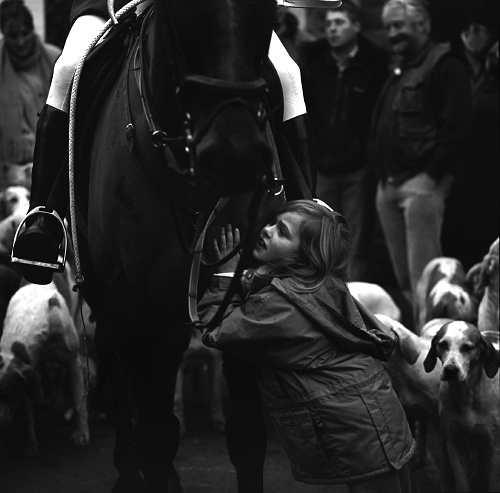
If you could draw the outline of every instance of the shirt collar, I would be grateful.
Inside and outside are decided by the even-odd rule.
[[[350,60],[355,57],[359,50],[358,44],[356,44],[344,60],[342,65],[339,59],[338,59],[333,51],[330,51],[332,57],[340,70],[344,70],[347,65],[349,60]]]

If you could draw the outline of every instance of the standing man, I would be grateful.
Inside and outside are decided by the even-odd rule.
[[[453,178],[464,162],[471,112],[471,91],[466,71],[460,61],[452,56],[448,44],[436,44],[431,38],[430,14],[425,0],[389,0],[383,8],[382,19],[395,59],[390,76],[380,95],[374,114],[370,136],[369,155],[374,171],[379,176],[376,204],[395,274],[401,289],[411,304],[416,283],[426,264],[432,259],[442,255],[441,233],[445,203]]]
[[[351,234],[351,264],[350,275],[352,280],[369,280],[368,264],[370,228],[368,219],[374,194],[369,192],[367,172],[367,156],[366,151],[369,127],[373,106],[387,74],[386,57],[359,35],[361,28],[358,8],[351,0],[345,0],[341,7],[327,11],[325,21],[325,38],[309,45],[302,68],[304,96],[314,131],[317,157],[317,196],[344,215],[348,222]]]

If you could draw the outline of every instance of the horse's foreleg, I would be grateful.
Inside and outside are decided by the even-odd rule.
[[[118,472],[119,476],[113,489],[113,493],[129,492],[146,493],[145,484],[141,474],[134,446],[135,411],[130,394],[125,373],[114,347],[111,343],[110,334],[103,324],[98,323],[96,330],[96,349],[105,374],[110,383],[113,390],[113,396],[115,427],[115,442],[113,458],[114,465]]]
[[[260,493],[264,491],[263,484],[263,475],[267,444],[267,433],[263,414],[261,397],[257,384],[254,366],[224,353],[224,373],[228,387],[231,410],[225,427],[226,437],[226,443],[230,460],[236,470],[238,487],[238,493]]]
[[[136,355],[139,351],[143,355],[138,357],[134,364],[134,383],[137,406],[137,422],[134,436],[136,444],[139,464],[147,485],[147,492],[177,492],[182,490],[175,471],[172,466],[179,445],[180,431],[179,421],[173,412],[173,402],[177,373],[183,354],[189,341],[189,337],[176,340],[162,338],[153,344],[146,343],[144,346],[136,347]]]

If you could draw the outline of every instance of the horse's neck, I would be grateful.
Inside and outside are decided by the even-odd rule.
[[[145,80],[150,98],[150,103],[151,109],[157,118],[161,120],[161,124],[167,126],[166,131],[171,134],[176,133],[180,130],[171,126],[172,118],[168,121],[163,121],[162,116],[168,113],[172,115],[175,111],[174,88],[172,85],[172,78],[169,72],[170,65],[170,61],[166,52],[162,35],[155,16],[154,15],[151,24],[147,29],[143,52],[144,56],[143,64],[142,68],[145,72]]]

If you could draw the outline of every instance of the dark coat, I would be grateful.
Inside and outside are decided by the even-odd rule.
[[[470,128],[472,97],[470,86],[464,66],[449,50],[445,44],[436,44],[430,40],[427,44],[413,60],[397,60],[392,68],[391,75],[384,86],[374,111],[369,142],[369,158],[373,172],[382,179],[393,183],[400,184],[418,174],[424,172],[438,182],[447,174],[455,175],[464,164],[467,139]]]
[[[109,17],[106,0],[73,0],[70,16],[70,24],[72,25],[77,18],[83,15],[95,15],[107,20]],[[114,9],[116,13],[131,0],[115,0],[114,5]]]
[[[312,293],[298,291],[288,279],[269,279],[256,276],[247,282],[249,290],[245,300],[236,300],[228,310],[222,324],[211,332],[203,335],[204,344],[222,349],[243,359],[257,363],[259,387],[265,404],[269,409],[276,431],[289,458],[294,479],[314,484],[336,484],[359,480],[401,468],[413,455],[415,445],[402,407],[380,362],[369,354],[384,359],[389,356],[394,345],[394,336],[359,303],[355,302],[344,283],[331,280]],[[224,280],[209,289],[200,303],[203,317],[208,318],[224,296]]]
[[[323,39],[304,48],[304,55],[301,69],[305,101],[311,120],[315,137],[315,143],[318,160],[318,168],[323,174],[353,173],[366,165],[366,147],[372,110],[379,92],[387,75],[387,57],[363,40],[359,41],[357,52],[341,73],[331,54],[328,42]]]

